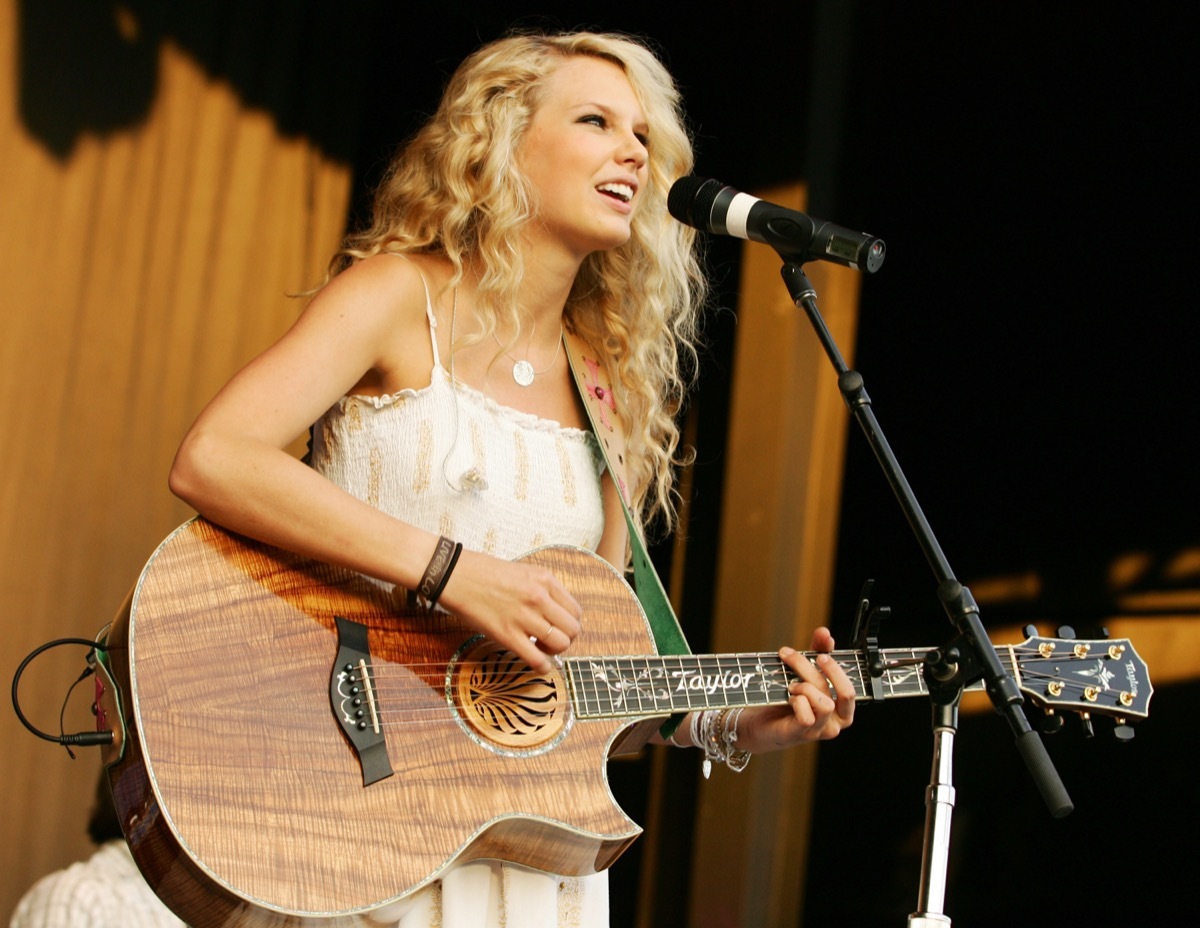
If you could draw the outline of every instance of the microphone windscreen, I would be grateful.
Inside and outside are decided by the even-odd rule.
[[[708,222],[712,204],[722,187],[720,182],[690,175],[679,178],[672,186],[668,195],[668,210],[671,216],[680,222],[705,230],[709,229]]]

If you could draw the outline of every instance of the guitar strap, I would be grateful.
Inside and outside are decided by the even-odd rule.
[[[609,375],[600,355],[576,334],[564,330],[563,338],[568,361],[593,431],[597,437],[611,478],[617,488],[630,540],[635,593],[648,619],[659,654],[690,654],[690,649],[660,580],[646,551],[628,505],[625,463],[625,436],[622,416],[618,413]],[[678,715],[668,720],[659,731],[665,739],[673,732],[684,716]]]

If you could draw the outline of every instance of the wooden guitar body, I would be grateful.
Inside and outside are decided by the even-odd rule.
[[[471,646],[472,632],[448,614],[403,613],[382,588],[351,572],[306,560],[193,520],[167,539],[148,563],[127,610],[108,634],[114,682],[123,697],[124,739],[112,748],[110,780],[122,825],[138,865],[161,898],[194,928],[212,925],[361,925],[368,911],[416,891],[456,862],[480,858],[517,860],[550,872],[581,876],[609,867],[642,830],[616,806],[607,784],[605,762],[634,718],[576,719],[548,680],[548,713],[506,700],[508,662]],[[574,548],[546,548],[527,556],[566,578],[583,607],[585,629],[573,645],[572,654],[651,654],[655,648],[644,616],[623,580],[600,559]],[[363,765],[331,707],[331,679],[340,648],[335,616],[366,627],[374,703],[392,773],[365,785]],[[494,671],[483,681],[467,679],[478,667]]]

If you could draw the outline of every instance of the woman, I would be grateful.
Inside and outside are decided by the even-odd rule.
[[[478,50],[453,75],[437,113],[397,158],[378,192],[371,228],[353,236],[333,264],[332,274],[289,333],[232,379],[204,411],[182,443],[170,477],[171,489],[205,516],[233,530],[422,594],[541,670],[570,647],[581,628],[581,607],[550,571],[509,560],[537,544],[566,543],[588,547],[623,569],[629,544],[618,488],[607,474],[562,350],[563,331],[576,333],[605,357],[614,389],[606,415],[619,413],[626,432],[625,492],[639,529],[655,516],[671,523],[671,465],[679,436],[672,418],[684,390],[679,354],[690,355],[703,288],[688,229],[668,218],[664,204],[670,183],[692,166],[672,78],[646,47],[620,36],[572,34],[508,37]],[[409,924],[497,924],[511,911],[524,925],[607,924],[606,876],[567,880],[489,861],[455,867],[436,885],[379,914]],[[687,718],[671,739],[678,746],[723,737],[715,756],[738,766],[748,753],[834,736],[854,718],[853,687],[828,657],[814,665],[789,648],[782,656],[800,676],[789,705],[746,711],[739,719]],[[282,450],[314,423],[311,468]],[[828,652],[833,640],[821,629],[812,646]]]

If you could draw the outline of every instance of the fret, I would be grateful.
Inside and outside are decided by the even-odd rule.
[[[843,670],[855,688],[856,696],[861,699],[871,697],[871,689],[863,669],[863,663],[861,655],[857,652],[841,653],[835,652],[834,656],[837,663]]]
[[[572,680],[575,694],[574,709],[577,716],[582,718],[601,717],[605,714],[602,710],[599,690],[594,681],[594,662],[588,658],[569,658],[564,662],[568,669],[568,677]]]
[[[754,660],[754,655],[739,655],[735,657],[737,672],[742,678],[741,693],[744,705],[758,705],[754,698],[756,691],[762,693],[761,689],[755,687],[754,681],[758,680],[757,667],[761,665],[760,660],[754,663],[755,670],[747,672],[742,659]]]
[[[703,696],[703,705],[695,707],[705,709],[711,708],[708,689],[704,686],[695,687],[691,685],[693,680],[698,680],[703,683],[703,665],[698,665],[695,670],[696,676],[689,680],[688,691]]]
[[[886,667],[888,663],[898,660],[910,661],[916,659],[916,652],[910,649],[884,652],[885,671],[883,677],[888,696],[901,696],[918,694],[926,692],[921,663],[897,667]]]
[[[672,706],[670,698],[669,677],[667,666],[667,658],[655,656],[647,658],[647,678],[648,692],[653,708],[653,714],[671,714]]]
[[[582,717],[588,717],[591,713],[586,689],[583,684],[577,660],[568,658],[565,663],[569,688],[576,714]]]
[[[639,672],[634,657],[627,658],[628,666],[628,671],[624,679],[633,684],[625,689],[627,708],[631,710],[635,708],[633,703],[636,699],[636,707],[640,714],[643,709],[642,690],[642,683],[646,678],[644,673]],[[619,658],[616,663],[619,670],[621,664]]]
[[[757,687],[760,698],[756,705],[768,705],[785,703],[789,697],[788,689],[791,681],[797,677],[780,659],[777,654],[770,653],[757,655],[755,669],[758,675]]]
[[[730,697],[729,688],[732,683],[729,676],[729,671],[722,667],[723,662],[720,656],[708,664],[711,671],[709,676],[722,682],[712,693],[720,700],[719,704],[726,708],[730,707]],[[741,682],[739,678],[735,677],[737,681],[740,690]]]
[[[684,679],[686,674],[687,662],[691,657],[689,654],[686,661],[684,656],[679,656],[675,662],[676,667],[668,679],[668,695],[672,705],[677,710],[686,710],[691,707],[686,701],[681,705],[676,694],[676,681]],[[685,691],[684,696],[688,696]]]

